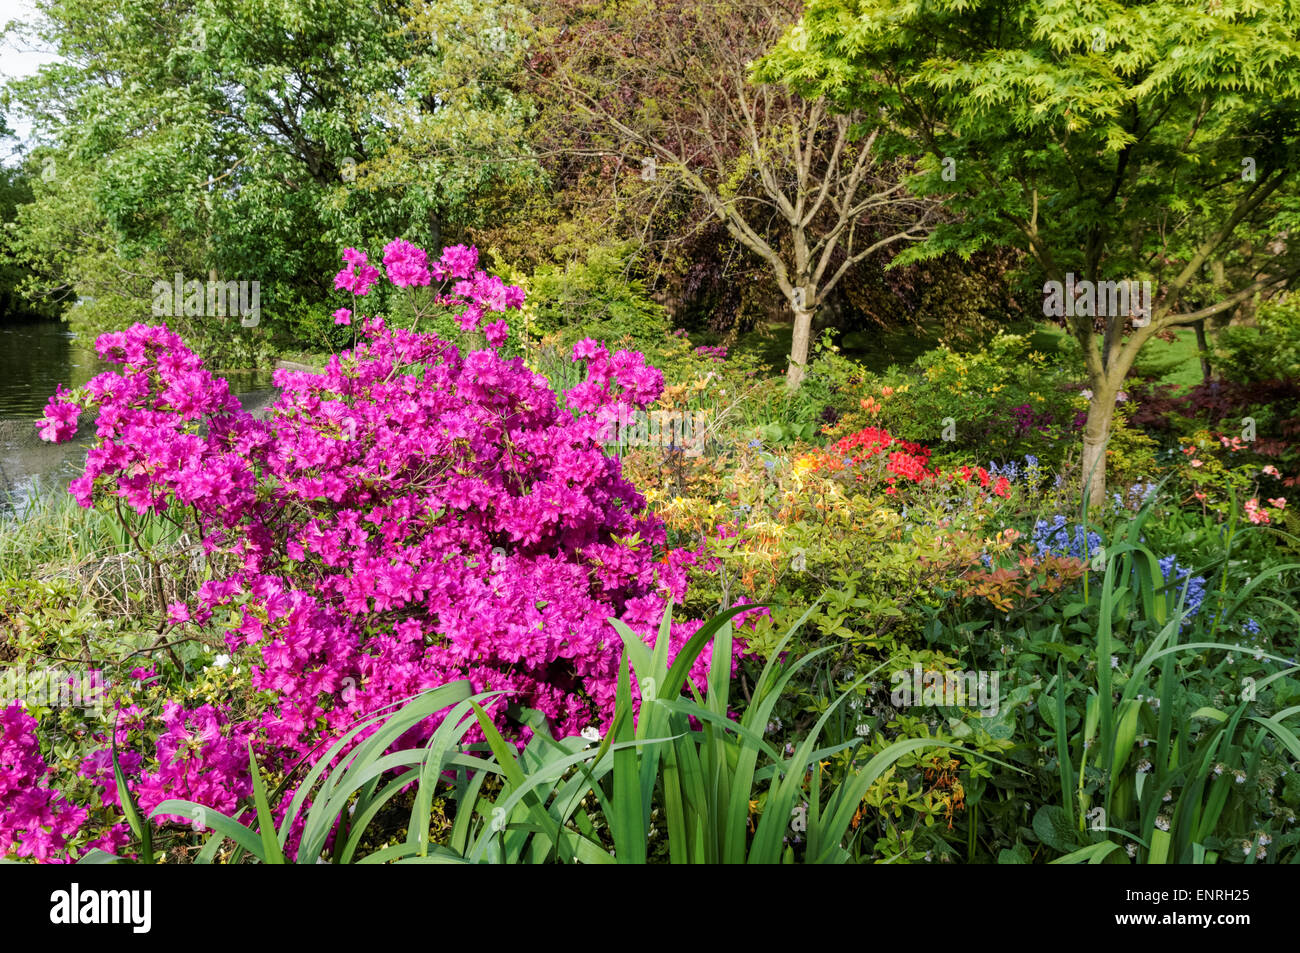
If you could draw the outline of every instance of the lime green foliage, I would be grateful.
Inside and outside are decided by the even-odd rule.
[[[1289,296],[1285,299],[1268,302],[1260,308],[1257,324],[1250,326],[1228,326],[1219,331],[1213,353],[1213,363],[1217,371],[1231,380],[1246,383],[1269,381],[1294,381],[1300,378],[1300,303]]]
[[[1029,452],[1054,465],[1061,459],[1074,437],[1073,424],[1079,408],[1071,375],[1042,352],[1034,350],[1024,335],[999,334],[984,348],[964,355],[945,348],[929,351],[905,371],[895,369],[881,380],[881,387],[892,387],[894,394],[882,398],[876,391],[881,407],[879,424],[903,439],[934,445],[967,456],[976,449],[995,459],[1017,458]],[[951,421],[950,441],[944,430]],[[1023,418],[1012,411],[1019,407]]]
[[[671,329],[666,309],[648,296],[643,282],[632,273],[633,266],[630,247],[594,246],[588,250],[586,261],[540,267],[523,281],[527,296],[525,306],[528,333],[540,337],[555,336],[560,348],[567,350],[584,337],[610,342],[628,342],[624,345],[651,354],[661,347],[665,336]]]

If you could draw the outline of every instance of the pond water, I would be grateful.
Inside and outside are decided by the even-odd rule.
[[[83,465],[86,447],[94,433],[94,415],[83,414],[77,435],[72,441],[56,445],[40,440],[34,425],[59,384],[75,389],[103,371],[115,369],[119,366],[100,362],[89,342],[78,341],[63,323],[35,321],[0,325],[0,510],[22,509],[23,502],[48,484],[65,486]],[[255,410],[268,404],[275,396],[268,371],[225,373],[245,409]]]

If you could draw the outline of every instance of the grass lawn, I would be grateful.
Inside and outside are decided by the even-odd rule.
[[[1134,373],[1144,377],[1153,377],[1158,384],[1174,385],[1181,390],[1199,384],[1202,380],[1202,371],[1197,349],[1195,331],[1191,328],[1174,329],[1176,339],[1172,342],[1147,345],[1139,355],[1134,367]],[[1032,343],[1038,349],[1049,353],[1059,351],[1069,338],[1064,330],[1054,325],[1039,325],[1031,336]]]

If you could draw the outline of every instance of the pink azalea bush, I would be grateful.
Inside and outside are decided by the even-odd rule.
[[[453,310],[460,328],[485,331],[488,347],[468,352],[434,335],[361,317],[359,345],[332,358],[323,373],[276,371],[281,394],[264,421],[253,418],[170,329],[140,324],[97,340],[99,356],[124,367],[51,399],[41,436],[59,441],[73,435],[81,410],[98,407],[97,438],[70,490],[83,507],[110,500],[140,513],[164,513],[198,530],[213,571],[189,601],[167,607],[175,638],[200,625],[220,631],[233,661],[245,667],[257,705],[167,703],[155,730],[157,750],[125,766],[145,811],[168,797],[189,798],[229,813],[250,791],[247,744],[273,772],[287,768],[370,713],[419,692],[460,677],[544,714],[560,737],[611,721],[621,643],[607,620],[617,616],[651,643],[668,596],[682,599],[694,553],[673,550],[656,557],[666,533],[601,442],[609,423],[623,411],[648,407],[662,392],[663,377],[637,354],[582,341],[573,350],[587,377],[559,401],[545,378],[501,352],[509,326],[488,316],[521,307],[523,291],[477,269],[477,251],[456,245],[430,265],[424,251],[399,240],[384,249],[385,274],[398,287],[441,285],[433,303]],[[382,277],[363,252],[348,248],[335,287],[365,296]],[[111,766],[102,751],[86,761],[82,774],[112,788]],[[675,623],[670,645],[674,654],[701,623]],[[401,739],[404,746],[428,738],[436,719]],[[500,725],[521,742],[530,733],[507,721],[497,706]],[[707,651],[692,673],[702,687]]]
[[[0,856],[10,855],[46,861],[58,859],[68,840],[80,828],[86,817],[87,811],[68,803],[57,790],[49,786],[51,770],[41,756],[36,735],[37,722],[17,701],[0,711]]]

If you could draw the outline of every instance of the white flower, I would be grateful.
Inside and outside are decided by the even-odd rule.
[[[590,726],[583,729],[580,733],[581,738],[589,742],[597,742],[601,740],[600,732],[595,726]]]
[[[858,736],[865,737],[869,734],[871,727],[868,723],[864,723],[856,726],[855,732]]]
[[[231,658],[228,654],[219,654],[213,659],[212,667],[220,669],[224,669],[230,664]]]
[[[1091,400],[1093,396],[1093,392],[1089,389],[1084,388],[1081,392],[1081,396],[1088,400]]]

